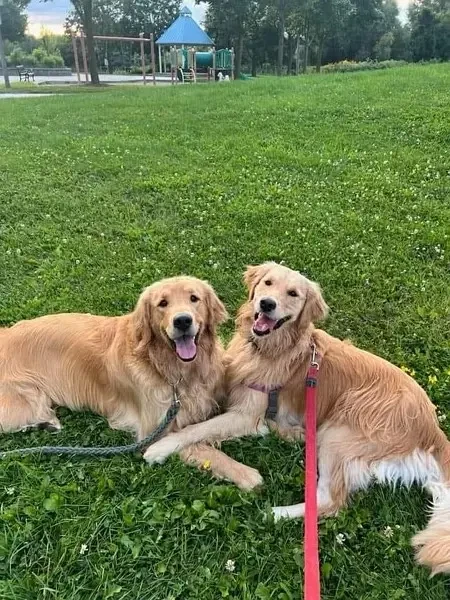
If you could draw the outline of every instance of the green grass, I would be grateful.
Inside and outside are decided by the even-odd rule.
[[[442,65],[371,73],[245,82],[227,85],[149,89],[109,89],[103,93],[2,101],[0,127],[0,322],[4,324],[60,310],[120,314],[131,309],[143,285],[162,277],[185,272],[211,281],[233,314],[244,297],[241,274],[246,264],[271,259],[282,261],[320,282],[332,310],[325,328],[412,370],[445,415],[450,415],[450,206],[449,202],[450,66]],[[0,465],[0,597],[4,600],[59,600],[268,599],[285,600],[302,597],[302,522],[274,524],[267,515],[268,506],[298,501],[303,493],[303,449],[272,438],[228,442],[224,448],[234,457],[261,470],[266,485],[258,494],[245,494],[171,458],[164,467],[147,467],[142,460],[127,457],[93,461],[60,458],[11,460]],[[408,539],[426,522],[426,496],[418,489],[391,491],[380,487],[356,496],[348,509],[320,524],[323,600],[443,600],[449,597],[449,578],[428,579],[428,571],[415,566]],[[1,437],[2,448],[52,443],[111,444],[129,437],[110,430],[98,416],[62,413],[64,431],[56,438],[44,432]],[[231,321],[221,332],[227,340],[233,330]],[[226,560],[235,560],[235,572],[226,571]]]

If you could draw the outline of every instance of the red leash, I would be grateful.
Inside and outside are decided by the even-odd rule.
[[[317,451],[316,430],[317,426],[316,409],[317,376],[319,369],[319,356],[313,343],[311,362],[307,373],[305,397],[305,444],[306,458],[305,481],[304,565],[304,600],[320,600],[320,579],[318,533],[317,484]]]

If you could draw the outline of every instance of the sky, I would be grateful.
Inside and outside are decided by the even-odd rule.
[[[70,0],[53,0],[48,2],[44,2],[37,0],[31,0],[28,9],[28,30],[30,34],[39,36],[42,26],[57,33],[62,33],[65,19],[72,6]],[[193,13],[193,17],[197,22],[201,23],[205,13],[205,2],[200,5],[195,5],[195,0],[187,0],[182,4],[189,7]]]
[[[63,25],[66,17],[71,8],[70,0],[53,0],[50,2],[41,2],[38,0],[32,0],[28,8],[29,20],[28,32],[34,35],[39,36],[42,26],[57,33],[63,33]],[[187,0],[183,3],[192,10],[194,19],[201,24],[204,17],[206,4],[195,5],[195,0]],[[400,10],[400,17],[405,21],[407,8],[411,0],[397,0]]]

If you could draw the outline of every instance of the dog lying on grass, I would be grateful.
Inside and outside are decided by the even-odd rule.
[[[223,392],[223,350],[216,334],[216,328],[227,316],[226,310],[211,287],[207,283],[191,277],[178,277],[153,284],[142,293],[133,312],[119,317],[95,316],[87,314],[58,314],[20,322],[10,328],[0,329],[0,431],[11,432],[37,427],[60,430],[61,425],[54,411],[55,407],[62,406],[75,410],[90,410],[106,417],[111,427],[132,432],[139,441],[149,435],[162,420],[171,404],[175,386],[182,405],[171,428],[175,430],[213,416]],[[208,459],[212,472],[217,476],[229,479],[246,490],[260,482],[260,475],[256,470],[238,463],[220,451],[205,445],[195,445],[184,449],[180,456],[186,461],[201,465]]]
[[[319,467],[318,506],[321,515],[332,514],[345,505],[351,493],[368,487],[371,482],[417,484],[424,486],[433,497],[433,513],[428,527],[414,538],[418,561],[430,567],[434,573],[450,571],[450,443],[439,426],[434,407],[424,391],[413,379],[385,360],[339,340],[312,325],[327,315],[327,306],[317,285],[291,269],[272,263],[247,268],[245,280],[249,290],[249,298],[239,311],[236,332],[227,351],[226,383],[229,399],[228,412],[169,435],[149,448],[144,456],[149,463],[162,462],[172,453],[199,442],[220,440],[265,432],[264,417],[268,402],[267,390],[280,386],[279,409],[274,426],[280,435],[290,438],[301,438],[305,395],[305,378],[311,359],[311,344],[315,346],[321,358],[317,392],[318,450]],[[304,516],[304,504],[274,508],[275,517],[295,518]]]

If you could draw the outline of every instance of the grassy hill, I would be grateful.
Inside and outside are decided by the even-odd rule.
[[[444,429],[450,422],[450,65],[408,67],[379,72],[262,80],[210,86],[110,89],[103,92],[0,101],[0,324],[53,312],[77,311],[117,315],[131,310],[143,286],[164,276],[185,273],[209,279],[233,314],[246,295],[240,278],[245,265],[273,259],[298,269],[321,284],[332,312],[324,328],[409,369],[438,405]],[[303,495],[303,448],[270,438],[226,443],[226,452],[263,472],[265,486],[258,494],[245,494],[171,458],[164,467],[149,467],[136,457],[86,461],[58,458],[11,460],[0,464],[0,597],[5,600],[145,600],[292,599],[301,597],[302,522],[274,524],[267,515],[270,505],[297,502]],[[419,490],[376,489],[356,496],[348,509],[320,524],[323,600],[445,600],[450,592],[449,578],[428,579],[428,572],[415,566],[408,539],[426,522],[427,497]],[[10,448],[53,443],[95,445],[129,440],[127,435],[111,431],[98,416],[62,413],[63,432],[56,437],[44,432],[0,436],[0,447]],[[232,321],[221,330],[224,339],[230,338]],[[226,570],[228,560],[234,561],[234,571]]]

